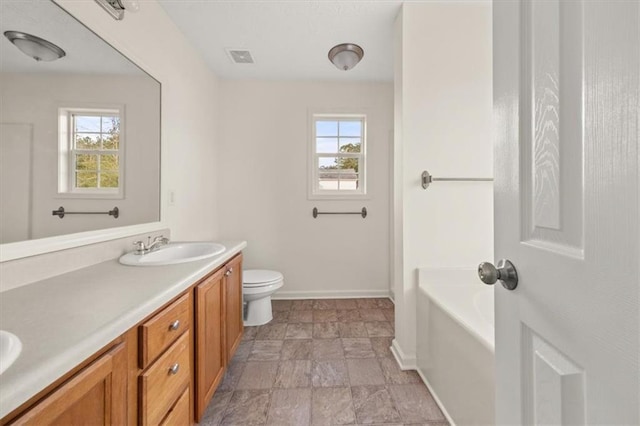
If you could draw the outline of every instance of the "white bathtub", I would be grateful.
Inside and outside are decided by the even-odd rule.
[[[457,425],[491,425],[495,422],[494,409],[495,388],[494,369],[494,309],[493,288],[480,282],[475,268],[463,269],[420,269],[419,274],[419,288],[417,305],[417,363],[419,372],[451,421]]]

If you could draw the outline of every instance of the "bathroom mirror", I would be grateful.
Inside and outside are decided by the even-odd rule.
[[[103,229],[158,222],[160,218],[160,83],[70,15],[52,1],[1,1],[0,6],[0,172],[0,243],[4,244]]]

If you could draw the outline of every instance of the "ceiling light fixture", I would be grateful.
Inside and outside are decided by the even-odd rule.
[[[95,0],[98,4],[110,14],[114,19],[119,20],[123,20],[125,10],[134,13],[140,10],[140,6],[138,0]]]
[[[17,31],[7,31],[3,33],[7,39],[17,47],[20,51],[38,61],[53,61],[61,58],[66,55],[65,51],[56,45],[42,38],[29,34]]]
[[[345,71],[349,70],[356,66],[360,62],[364,55],[364,50],[358,45],[351,43],[342,43],[331,48],[328,54],[329,60],[339,69]]]

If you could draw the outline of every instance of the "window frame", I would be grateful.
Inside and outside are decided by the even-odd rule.
[[[59,159],[58,164],[58,198],[120,199],[124,199],[125,169],[125,110],[124,105],[92,105],[85,107],[79,106],[58,108]],[[74,115],[91,116],[108,115],[119,114],[120,123],[119,144],[118,150],[76,150],[74,142]],[[118,188],[76,188],[75,183],[75,157],[76,153],[91,155],[107,155],[111,152],[118,155]]]
[[[308,172],[308,200],[354,200],[369,199],[367,180],[367,149],[369,141],[367,127],[367,112],[360,110],[357,112],[334,111],[326,112],[309,111]],[[361,149],[360,153],[316,153],[316,121],[351,121],[359,120],[362,124]],[[358,165],[358,176],[359,184],[357,190],[333,190],[321,189],[319,185],[319,158],[356,158],[359,160]]]

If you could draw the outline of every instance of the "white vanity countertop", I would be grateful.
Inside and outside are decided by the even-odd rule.
[[[0,293],[0,328],[18,336],[23,345],[22,353],[12,366],[0,375],[0,418],[2,418],[106,345],[121,335],[207,274],[223,264],[247,246],[245,241],[221,241],[227,250],[219,256],[199,261],[165,266],[141,267],[120,265],[116,259]]]

